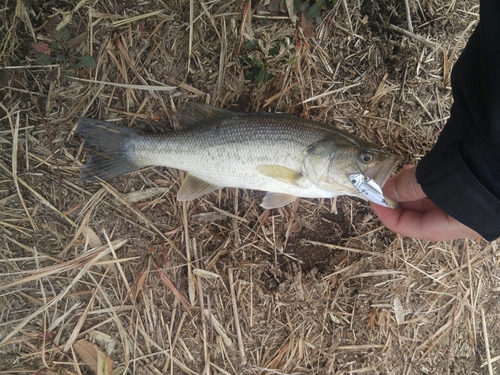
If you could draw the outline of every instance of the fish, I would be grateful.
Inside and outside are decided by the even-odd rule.
[[[224,187],[267,191],[260,206],[266,209],[282,207],[292,202],[297,198],[331,198],[344,195],[370,199],[355,187],[349,176],[359,172],[382,187],[399,161],[399,157],[370,142],[363,140],[332,126],[287,114],[273,113],[238,113],[202,103],[186,102],[175,115],[183,130],[160,133],[149,133],[133,128],[91,118],[79,118],[76,131],[82,140],[89,157],[79,172],[82,181],[95,182],[106,181],[149,166],[160,166],[174,168],[188,172],[176,196],[178,201],[189,201]]]

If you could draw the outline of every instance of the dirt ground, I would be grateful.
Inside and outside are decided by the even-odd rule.
[[[289,1],[156,0],[90,1],[51,1],[3,0],[0,7],[0,286],[0,374],[494,374],[500,357],[498,242],[464,240],[433,243],[403,237],[386,230],[366,202],[342,196],[335,200],[303,199],[283,208],[266,211],[259,207],[263,192],[226,188],[185,204],[174,199],[185,174],[173,169],[153,167],[101,184],[83,183],[78,171],[88,156],[73,131],[80,116],[111,120],[147,131],[163,132],[172,127],[171,118],[177,107],[185,101],[201,101],[239,112],[285,112],[331,124],[401,155],[404,164],[415,163],[433,146],[448,117],[452,101],[449,72],[479,20],[476,1],[408,0],[340,0],[331,8],[329,0],[313,23],[286,8]]]

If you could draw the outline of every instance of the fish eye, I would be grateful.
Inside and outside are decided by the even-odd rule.
[[[367,163],[371,162],[373,160],[373,156],[372,154],[368,152],[363,152],[365,153],[360,154],[360,158],[362,162]]]

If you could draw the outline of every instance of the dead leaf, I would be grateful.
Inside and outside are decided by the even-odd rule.
[[[256,8],[256,14],[261,15],[269,15],[271,14],[270,11],[268,11],[266,7],[263,3],[259,3]]]
[[[91,369],[91,371],[97,375],[112,375],[113,366],[113,362],[109,356],[97,347],[97,346],[86,340],[79,340],[72,346],[80,358],[83,363]]]
[[[72,48],[76,47],[87,40],[88,36],[88,32],[87,31],[75,37],[68,41],[68,47]]]
[[[132,203],[136,203],[141,201],[148,200],[152,198],[160,195],[168,191],[170,189],[162,187],[158,187],[156,188],[151,188],[138,191],[128,192],[130,193],[125,194],[125,198],[130,202]]]
[[[252,17],[251,0],[249,0],[245,5],[243,11],[243,16],[241,26],[241,36],[243,36],[248,40],[252,40],[255,38],[254,33],[252,27]]]
[[[62,21],[57,25],[56,30],[61,30],[66,27],[66,25],[70,23],[72,19],[73,13],[74,12],[64,12]]]
[[[304,35],[307,39],[311,38],[314,34],[314,22],[312,18],[306,13],[308,12],[303,11],[302,14],[302,20],[301,24],[303,31]]]
[[[32,47],[36,52],[40,53],[44,53],[48,51],[52,51],[52,49],[44,42],[43,41],[36,43],[32,43]]]
[[[19,144],[18,147],[18,151],[16,157],[17,155],[17,161],[18,165],[22,165],[22,164],[24,160],[25,153],[25,149],[23,145],[24,144]]]
[[[84,69],[79,69],[78,72],[78,77],[84,79],[89,79],[89,73],[88,68]],[[88,86],[88,82],[84,82],[82,81],[80,82],[82,86]]]
[[[94,330],[90,332],[90,339],[101,347],[105,347],[106,349],[106,354],[111,355],[113,351],[117,344],[116,340],[112,337],[102,332],[97,330]]]
[[[369,317],[369,321],[368,325],[372,332],[376,331],[375,330],[376,321],[377,315],[377,309],[371,309],[370,312]]]
[[[397,323],[400,324],[404,323],[404,319],[405,314],[403,308],[400,298],[396,296],[394,299],[393,304],[393,306]]]
[[[451,68],[452,64],[451,57],[449,59],[447,53],[445,49],[443,47],[441,48],[443,55],[443,80],[442,82],[444,87],[450,86]]]
[[[288,9],[288,14],[291,21],[293,25],[295,25],[297,20],[297,18],[295,14],[294,0],[285,0],[286,6],[287,11]]]
[[[88,241],[90,248],[93,248],[102,246],[102,243],[99,237],[91,227],[85,226],[82,231],[82,235],[85,237],[88,237]]]
[[[181,294],[179,291],[173,284],[167,276],[162,269],[155,264],[155,267],[161,279],[167,286],[172,292],[177,299],[179,300],[186,310],[186,311],[191,317],[191,311],[189,305],[185,299]]]
[[[137,280],[133,286],[131,291],[132,297],[134,304],[136,300],[139,293],[142,289],[143,285],[147,278],[148,277],[151,264],[151,256],[148,256],[147,261],[147,263],[146,263],[141,271]]]

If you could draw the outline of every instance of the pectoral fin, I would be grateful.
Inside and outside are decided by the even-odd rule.
[[[204,195],[212,192],[220,188],[211,184],[188,173],[178,193],[177,198],[178,201],[187,201],[192,200]]]
[[[294,201],[297,197],[289,194],[279,193],[268,192],[265,196],[260,206],[266,209],[277,208],[282,207]]]
[[[265,164],[256,166],[256,170],[260,173],[266,176],[271,177],[291,185],[297,185],[297,180],[301,178],[302,174],[285,167],[277,165],[263,165]]]

